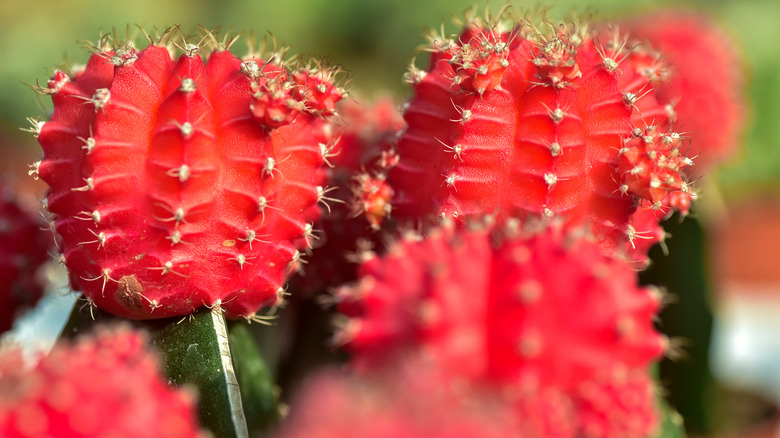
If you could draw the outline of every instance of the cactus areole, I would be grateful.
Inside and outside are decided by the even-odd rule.
[[[624,248],[630,253],[634,238],[653,238],[658,229],[637,229],[631,219],[637,208],[657,211],[670,204],[688,206],[691,195],[685,180],[686,168],[693,163],[684,155],[684,139],[673,130],[676,116],[673,106],[659,103],[653,92],[655,85],[666,78],[667,72],[661,56],[637,44],[616,30],[590,30],[586,23],[553,26],[548,23],[537,26],[525,20],[471,20],[459,36],[432,38],[430,63],[426,71],[413,67],[407,77],[415,92],[404,115],[408,128],[397,144],[398,163],[390,169],[388,179],[395,193],[392,209],[395,217],[413,222],[429,222],[437,216],[458,220],[490,213],[500,218],[564,218],[570,225],[585,226],[609,249]],[[675,200],[667,199],[675,192]]]
[[[281,61],[281,52],[264,59],[254,55],[240,58],[227,51],[230,44],[213,40],[213,51],[203,60],[196,44],[174,44],[183,54],[175,61],[163,36],[139,52],[130,44],[102,40],[85,68],[66,73],[56,70],[43,91],[51,95],[55,107],[50,121],[40,124],[37,134],[45,156],[34,171],[49,185],[48,206],[73,288],[83,291],[89,303],[122,317],[145,319],[187,314],[202,306],[222,306],[229,317],[257,318],[259,309],[279,304],[284,294],[283,283],[301,257],[298,249],[314,238],[311,224],[323,191],[317,184],[317,172],[324,163],[320,145],[331,142],[328,119],[343,93],[333,83],[334,72],[311,65],[292,68]]]

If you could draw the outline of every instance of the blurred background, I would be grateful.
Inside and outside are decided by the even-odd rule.
[[[456,31],[449,19],[475,3],[470,0],[389,1],[333,0],[291,0],[286,2],[236,1],[215,2],[204,0],[136,0],[132,2],[104,2],[93,0],[38,0],[32,3],[8,0],[0,3],[0,52],[4,55],[0,67],[0,130],[5,148],[36,148],[30,136],[19,136],[18,128],[27,126],[26,117],[45,116],[48,106],[46,99],[37,97],[23,84],[46,80],[53,70],[64,63],[83,63],[89,55],[78,41],[95,41],[101,31],[124,34],[127,27],[137,34],[135,24],[151,30],[178,24],[186,31],[195,32],[198,25],[232,32],[253,31],[259,38],[271,32],[278,42],[290,45],[294,53],[321,56],[353,73],[351,90],[367,99],[386,92],[402,99],[407,96],[401,78],[418,46],[424,42],[421,35],[426,27],[439,28],[443,22],[447,30]],[[686,5],[702,10],[724,26],[738,43],[750,76],[747,91],[753,108],[740,153],[715,176],[728,200],[761,193],[777,193],[780,187],[776,182],[780,174],[780,149],[773,146],[780,137],[779,106],[775,103],[780,101],[780,58],[776,43],[780,38],[780,2],[770,0],[712,1],[699,0]],[[560,0],[547,5],[553,17],[562,17],[572,8],[597,11],[600,17],[623,17],[666,6],[682,6],[683,2],[599,0],[581,2]],[[541,2],[515,0],[512,4],[519,8],[531,8]],[[505,1],[479,2],[497,12]]]
[[[778,436],[776,407],[780,400],[780,47],[780,3],[775,0],[703,0],[685,2],[685,6],[700,10],[722,26],[737,44],[747,77],[744,91],[748,104],[748,116],[737,154],[697,183],[703,193],[693,219],[669,221],[671,257],[654,251],[655,266],[643,275],[643,280],[667,287],[676,301],[663,316],[662,327],[685,352],[676,362],[664,364],[663,378],[672,401],[683,414],[690,434],[716,436]],[[292,46],[291,53],[322,57],[350,72],[352,94],[366,100],[388,94],[401,101],[409,96],[401,78],[419,45],[424,42],[422,35],[426,27],[456,31],[450,20],[474,3],[470,0],[375,0],[289,0],[285,2],[184,0],[115,2],[91,0],[39,0],[31,3],[7,0],[0,2],[0,177],[3,185],[20,189],[35,209],[45,187],[27,176],[27,165],[41,158],[34,136],[19,129],[29,127],[28,117],[47,118],[50,105],[45,96],[37,96],[26,84],[45,83],[52,71],[62,65],[86,62],[89,53],[78,40],[96,40],[102,32],[137,33],[136,24],[151,32],[177,24],[186,32],[196,33],[198,26],[234,33],[252,30],[259,39],[270,32],[278,43]],[[600,18],[625,18],[659,8],[683,6],[683,2],[594,0],[587,3],[560,0],[548,5],[552,18],[561,18],[571,9],[597,11]],[[515,0],[510,3],[518,9],[534,7],[540,3]],[[497,12],[505,1],[479,2]],[[245,46],[242,41],[235,46],[239,55]]]

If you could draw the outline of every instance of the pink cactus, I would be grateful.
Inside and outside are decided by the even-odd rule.
[[[204,63],[195,44],[184,44],[178,61],[172,60],[165,38],[151,40],[152,44],[139,52],[130,43],[102,40],[85,69],[67,74],[57,70],[44,90],[54,100],[54,116],[39,127],[38,138],[45,154],[36,171],[49,186],[48,203],[73,288],[84,292],[90,302],[112,313],[129,318],[159,318],[189,313],[202,306],[222,305],[229,317],[255,318],[260,308],[280,304],[283,283],[300,258],[299,247],[310,244],[324,191],[320,184],[325,157],[321,146],[332,142],[328,120],[343,92],[333,84],[333,71],[315,66],[290,69],[277,53],[266,59],[251,55],[240,59],[228,51],[229,44],[212,41],[213,50]]]
[[[15,317],[21,309],[33,306],[43,294],[43,285],[37,274],[38,269],[49,259],[48,251],[52,243],[51,237],[41,229],[46,224],[30,212],[25,210],[10,191],[0,190],[0,238],[3,242],[0,246],[0,333],[11,329]]]
[[[103,436],[124,437],[152,436],[169,438],[206,437],[197,424],[194,395],[187,390],[171,388],[161,374],[157,356],[149,347],[145,335],[123,326],[110,329],[103,328],[90,337],[83,337],[73,344],[57,344],[48,356],[42,358],[31,368],[27,369],[18,350],[8,349],[0,353],[0,435],[9,438],[57,437],[70,438]]]
[[[675,206],[685,213],[692,194],[685,180],[692,162],[685,157],[686,140],[672,130],[676,112],[671,104],[657,100],[652,89],[666,79],[666,66],[660,56],[615,30],[598,33],[583,23],[560,25],[545,33],[528,21],[497,19],[489,23],[471,19],[458,37],[433,39],[429,67],[424,71],[413,68],[408,77],[415,93],[404,116],[409,127],[397,144],[398,163],[389,172],[389,181],[394,191],[393,210],[402,221],[429,223],[439,216],[461,220],[487,213],[497,215],[499,221],[510,218],[562,217],[570,226],[587,226],[606,248],[628,251],[633,259],[642,264],[647,256],[632,241],[639,236],[631,218],[638,208],[658,210],[669,203],[667,198],[674,195],[678,200]]]
[[[624,261],[604,254],[598,245],[581,235],[564,233],[556,226],[535,234],[523,235],[512,221],[501,235],[484,230],[440,229],[421,241],[408,238],[392,246],[384,258],[368,258],[360,268],[361,280],[356,286],[340,289],[341,311],[348,317],[337,337],[353,355],[352,361],[358,369],[370,370],[394,363],[398,357],[421,354],[438,364],[440,374],[458,382],[480,382],[509,396],[520,418],[535,418],[538,436],[649,436],[656,426],[655,397],[649,366],[664,353],[667,341],[654,330],[653,319],[659,308],[659,295],[652,289],[637,287],[636,275]]]

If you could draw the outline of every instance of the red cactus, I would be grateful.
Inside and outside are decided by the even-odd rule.
[[[223,305],[228,316],[254,318],[259,308],[280,303],[283,283],[300,258],[296,242],[309,243],[323,191],[317,184],[324,158],[320,145],[331,142],[327,119],[341,94],[327,70],[288,69],[276,55],[267,60],[252,56],[241,59],[230,53],[225,45],[213,41],[215,48],[204,64],[195,45],[185,44],[180,59],[173,61],[168,48],[159,39],[140,52],[127,42],[97,50],[84,70],[69,76],[58,70],[43,90],[52,96],[55,114],[39,129],[38,138],[45,154],[36,171],[49,185],[48,203],[73,288],[83,291],[91,302],[116,315],[133,318],[159,318],[190,313],[202,305]]]
[[[197,424],[194,396],[188,390],[172,389],[161,375],[157,356],[150,349],[145,335],[120,326],[120,328],[98,330],[93,337],[84,336],[73,344],[58,344],[31,369],[26,369],[19,351],[14,348],[0,352],[0,435],[9,438],[38,437],[57,437],[68,438],[101,436],[122,437],[154,436],[171,438],[204,436]]]
[[[14,196],[8,191],[0,190],[0,239],[4,242],[0,246],[0,333],[9,330],[12,326],[15,315],[22,309],[34,305],[43,293],[43,286],[36,275],[36,271],[49,259],[48,250],[52,243],[50,236],[41,230],[42,222],[20,206]]]
[[[672,9],[642,15],[623,24],[634,35],[662,53],[669,68],[669,80],[660,84],[656,91],[659,102],[673,104],[681,122],[680,126],[692,140],[688,153],[696,163],[695,173],[702,174],[711,167],[729,158],[739,144],[739,138],[745,117],[745,104],[742,97],[743,79],[742,63],[730,39],[722,29],[704,15],[690,10]]]
[[[295,278],[295,290],[304,294],[324,291],[329,287],[334,287],[356,279],[356,263],[347,260],[362,247],[378,243],[379,237],[375,232],[392,211],[392,190],[386,180],[386,171],[393,157],[391,147],[404,125],[395,102],[388,98],[382,98],[371,104],[359,103],[350,99],[339,103],[338,112],[342,123],[337,125],[334,136],[339,140],[329,145],[321,145],[330,165],[327,180],[328,200],[335,201],[328,204],[329,216],[323,217],[317,226],[323,232],[304,268],[304,275]]]
[[[683,156],[679,136],[670,130],[675,117],[673,106],[656,100],[651,90],[665,78],[665,66],[658,55],[631,42],[617,31],[596,35],[583,22],[571,27],[562,25],[546,35],[527,22],[506,23],[499,21],[489,25],[474,19],[457,38],[435,40],[428,71],[412,70],[409,76],[415,93],[404,116],[408,127],[398,144],[399,163],[389,171],[389,181],[395,193],[393,203],[395,215],[406,221],[430,223],[434,217],[450,217],[460,221],[479,214],[495,214],[500,221],[510,217],[519,218],[562,217],[571,226],[587,226],[607,248],[628,248],[634,259],[643,260],[647,255],[631,250],[632,216],[638,207],[659,209],[668,195],[691,197],[684,179],[690,161]]]
[[[454,388],[444,382],[424,364],[415,364],[378,376],[346,376],[332,371],[320,374],[307,384],[292,405],[290,414],[276,438],[361,438],[365,437],[388,438],[400,437],[415,438],[506,438],[526,436],[516,426],[504,405],[467,388]]]
[[[405,126],[394,100],[383,98],[368,106],[347,100],[342,106],[340,113],[345,121],[338,134],[340,139],[337,150],[334,154],[334,166],[331,179],[338,187],[351,187],[352,192],[350,209],[353,215],[363,214],[372,228],[378,228],[384,219],[392,213],[392,189],[386,181],[387,170],[397,163],[397,157],[392,146]]]
[[[523,237],[511,228],[504,237],[494,236],[484,230],[472,231],[444,229],[420,242],[408,239],[391,247],[385,258],[370,258],[360,267],[362,280],[356,286],[339,290],[342,312],[350,318],[337,337],[352,353],[356,367],[370,370],[392,361],[395,356],[421,353],[438,363],[440,373],[457,381],[483,382],[511,397],[521,418],[536,418],[538,436],[649,436],[655,425],[654,394],[648,366],[664,352],[666,341],[655,331],[652,321],[659,307],[659,299],[653,290],[637,287],[635,274],[625,262],[604,254],[598,245],[581,236],[562,233],[554,226],[539,234]]]

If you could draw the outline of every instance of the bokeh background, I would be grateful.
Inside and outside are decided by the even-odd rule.
[[[51,71],[62,64],[85,62],[88,54],[79,41],[96,40],[100,32],[116,31],[122,36],[128,27],[137,34],[135,24],[150,29],[163,29],[176,23],[186,31],[196,31],[197,25],[231,31],[253,31],[259,38],[271,32],[279,43],[291,45],[295,53],[322,56],[352,73],[352,91],[369,98],[385,92],[402,99],[407,96],[401,78],[417,47],[423,43],[422,33],[425,27],[439,28],[443,22],[454,32],[449,19],[475,3],[470,0],[433,0],[421,1],[399,0],[292,0],[284,1],[137,0],[130,2],[111,2],[92,0],[37,0],[33,2],[4,0],[0,4],[0,129],[5,139],[13,138],[14,147],[34,149],[34,141],[28,136],[18,137],[18,128],[27,126],[26,117],[46,115],[47,99],[38,98],[23,84],[46,80]],[[776,43],[780,40],[780,2],[772,0],[706,0],[683,2],[636,0],[598,0],[584,1],[558,0],[547,5],[553,17],[562,17],[572,9],[597,11],[600,17],[623,17],[656,8],[686,5],[702,10],[721,23],[739,44],[750,77],[746,89],[753,108],[745,134],[745,145],[732,163],[726,164],[716,177],[729,200],[759,191],[777,193],[780,188],[780,148],[775,147],[780,135],[780,51]],[[510,3],[519,8],[530,8],[545,2],[516,0]],[[506,3],[502,0],[477,3],[496,11]]]
[[[780,396],[780,145],[780,2],[773,0],[706,0],[683,2],[596,0],[588,2],[560,1],[547,5],[553,18],[561,18],[574,7],[579,11],[597,11],[599,18],[624,18],[659,8],[688,6],[702,11],[723,27],[737,45],[746,75],[744,92],[749,110],[741,142],[734,157],[698,182],[703,194],[693,219],[671,221],[670,258],[655,250],[656,266],[643,276],[646,282],[663,282],[677,301],[664,316],[662,324],[686,352],[675,363],[665,364],[663,378],[673,402],[685,416],[689,432],[696,435],[727,436],[778,436],[776,409]],[[456,31],[449,19],[474,4],[471,0],[305,0],[271,1],[139,0],[121,2],[88,0],[1,0],[0,7],[0,179],[3,185],[19,187],[34,207],[45,188],[26,176],[27,164],[41,159],[34,137],[20,130],[29,126],[28,117],[47,118],[50,106],[45,97],[36,95],[25,83],[45,82],[53,70],[63,65],[86,62],[88,52],[79,41],[97,39],[100,33],[137,34],[136,24],[152,32],[175,24],[194,35],[200,25],[225,32],[253,31],[258,38],[272,35],[278,43],[292,46],[291,52],[321,57],[348,70],[352,94],[366,100],[388,94],[401,101],[409,95],[401,79],[418,46],[424,42],[422,35],[426,26]],[[505,4],[504,0],[478,3],[496,12]],[[541,2],[511,1],[515,8],[533,8]],[[236,44],[240,55],[244,43]]]

